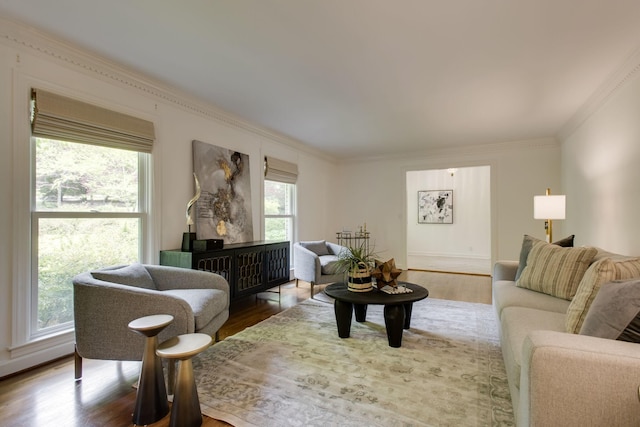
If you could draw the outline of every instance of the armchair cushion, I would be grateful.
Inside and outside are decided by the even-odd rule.
[[[339,273],[338,268],[338,255],[324,255],[319,257],[321,266],[321,273],[324,275],[331,275]]]
[[[192,309],[195,322],[195,329],[200,330],[210,322],[215,317],[227,308],[227,296],[225,292],[217,289],[176,289],[163,291],[163,293],[177,297],[186,301]]]
[[[318,241],[312,241],[300,242],[301,246],[309,250],[319,256],[326,255],[330,255],[330,253],[325,240]]]
[[[99,280],[147,289],[155,290],[156,287],[152,278],[146,268],[141,263],[134,263],[127,266],[111,269],[107,269],[91,272],[91,274],[94,278]]]

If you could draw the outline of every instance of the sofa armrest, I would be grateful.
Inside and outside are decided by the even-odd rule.
[[[293,245],[294,251],[294,276],[299,279],[309,282],[313,282],[315,283],[319,282],[321,271],[321,266],[319,256],[314,252],[307,249],[297,243]]]
[[[223,277],[215,273],[204,271],[188,269],[178,267],[155,265],[144,265],[151,276],[157,289],[161,291],[176,289],[217,289],[225,292],[229,295],[229,284]]]
[[[524,341],[522,358],[519,411],[516,424],[524,426],[573,426],[596,425],[637,426],[640,421],[640,403],[638,393],[640,382],[640,345],[638,344],[552,331],[533,331]]]
[[[494,264],[493,273],[493,282],[505,280],[508,281],[514,281],[518,267],[519,263],[518,261],[504,260],[499,260]]]
[[[157,314],[171,314],[174,318],[173,322],[159,334],[159,342],[173,336],[186,333],[193,333],[195,323],[192,311],[188,303],[184,300],[159,291],[112,283],[93,279],[89,273],[85,273],[73,279],[74,293],[74,311],[76,346],[81,357],[111,360],[141,360],[144,344],[144,337],[128,329],[128,323],[133,320],[145,316]]]
[[[330,242],[326,242],[327,247],[328,247],[332,254],[338,256],[343,251],[348,250],[347,248],[338,244]]]

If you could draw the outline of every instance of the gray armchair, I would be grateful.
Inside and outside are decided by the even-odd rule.
[[[344,272],[338,272],[336,262],[341,251],[349,249],[345,247],[334,243],[322,241],[303,241],[294,243],[293,247],[294,273],[297,288],[299,279],[309,282],[311,286],[311,298],[314,298],[314,285],[327,284],[342,281],[344,281]]]
[[[82,358],[110,360],[141,360],[145,341],[144,337],[128,329],[129,322],[140,317],[156,314],[171,314],[175,320],[158,335],[159,342],[180,334],[199,332],[217,337],[217,332],[229,317],[229,285],[223,277],[213,273],[166,266],[133,264],[126,266],[117,266],[91,272],[85,272],[73,278],[76,349],[75,368],[75,379],[82,377]]]

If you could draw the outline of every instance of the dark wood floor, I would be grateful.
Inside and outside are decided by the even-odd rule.
[[[52,426],[131,426],[131,415],[135,399],[135,391],[131,386],[136,382],[140,367],[139,362],[124,362],[85,360],[82,381],[74,382],[73,357],[69,356],[35,369],[4,379],[0,383],[0,425],[33,427]],[[267,292],[235,302],[231,308],[230,318],[220,331],[220,340],[232,335],[277,313],[295,305],[309,297],[309,284],[300,281],[298,289],[292,282],[281,287],[281,293]],[[455,300],[491,304],[491,286],[489,277],[416,271],[403,272],[399,279],[423,285],[429,289],[431,298]],[[204,417],[203,427],[229,426],[224,422]],[[156,427],[168,426],[169,420],[169,415],[151,426]],[[323,286],[316,286],[315,293],[322,293]],[[324,295],[319,295],[317,299],[322,300]]]

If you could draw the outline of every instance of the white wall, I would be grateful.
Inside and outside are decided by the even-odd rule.
[[[153,151],[153,239],[143,262],[157,263],[160,250],[180,247],[182,233],[186,231],[185,208],[194,191],[191,143],[193,139],[240,151],[250,156],[254,239],[262,239],[262,159],[266,154],[299,164],[298,201],[302,220],[296,225],[300,237],[329,239],[334,236],[330,220],[338,167],[335,159],[301,144],[227,114],[194,98],[59,42],[0,18],[0,181],[0,303],[0,377],[73,351],[73,336],[71,332],[51,339],[33,341],[27,335],[28,328],[23,320],[27,315],[29,280],[29,118],[28,99],[30,87],[35,86],[153,121],[156,129],[156,140]]]
[[[491,274],[491,219],[490,215],[491,199],[490,166],[485,166],[458,168],[453,175],[446,170],[434,170],[408,171],[406,180],[407,214],[407,268],[416,269],[486,274]],[[453,224],[420,224],[417,217],[418,207],[417,193],[424,190],[453,190]]]
[[[408,153],[390,157],[344,161],[340,167],[339,178],[340,186],[335,193],[333,226],[335,231],[341,230],[343,226],[355,227],[365,222],[375,244],[376,251],[383,257],[394,258],[399,268],[406,268],[407,233],[406,224],[416,213],[407,211],[406,189],[406,171],[441,169],[452,167],[491,166],[491,256],[492,262],[498,259],[518,259],[523,234],[529,234],[544,239],[543,221],[533,220],[533,195],[544,193],[547,186],[560,191],[560,145],[553,139],[536,140],[501,143],[471,147],[436,150],[425,153]],[[563,234],[562,221],[554,222],[554,229],[557,237]]]
[[[640,76],[637,66],[631,75],[608,96],[607,100],[571,134],[562,142],[562,178],[567,195],[567,224],[576,235],[576,244],[598,246],[610,251],[631,255],[640,255],[640,229],[639,225],[640,199]]]

